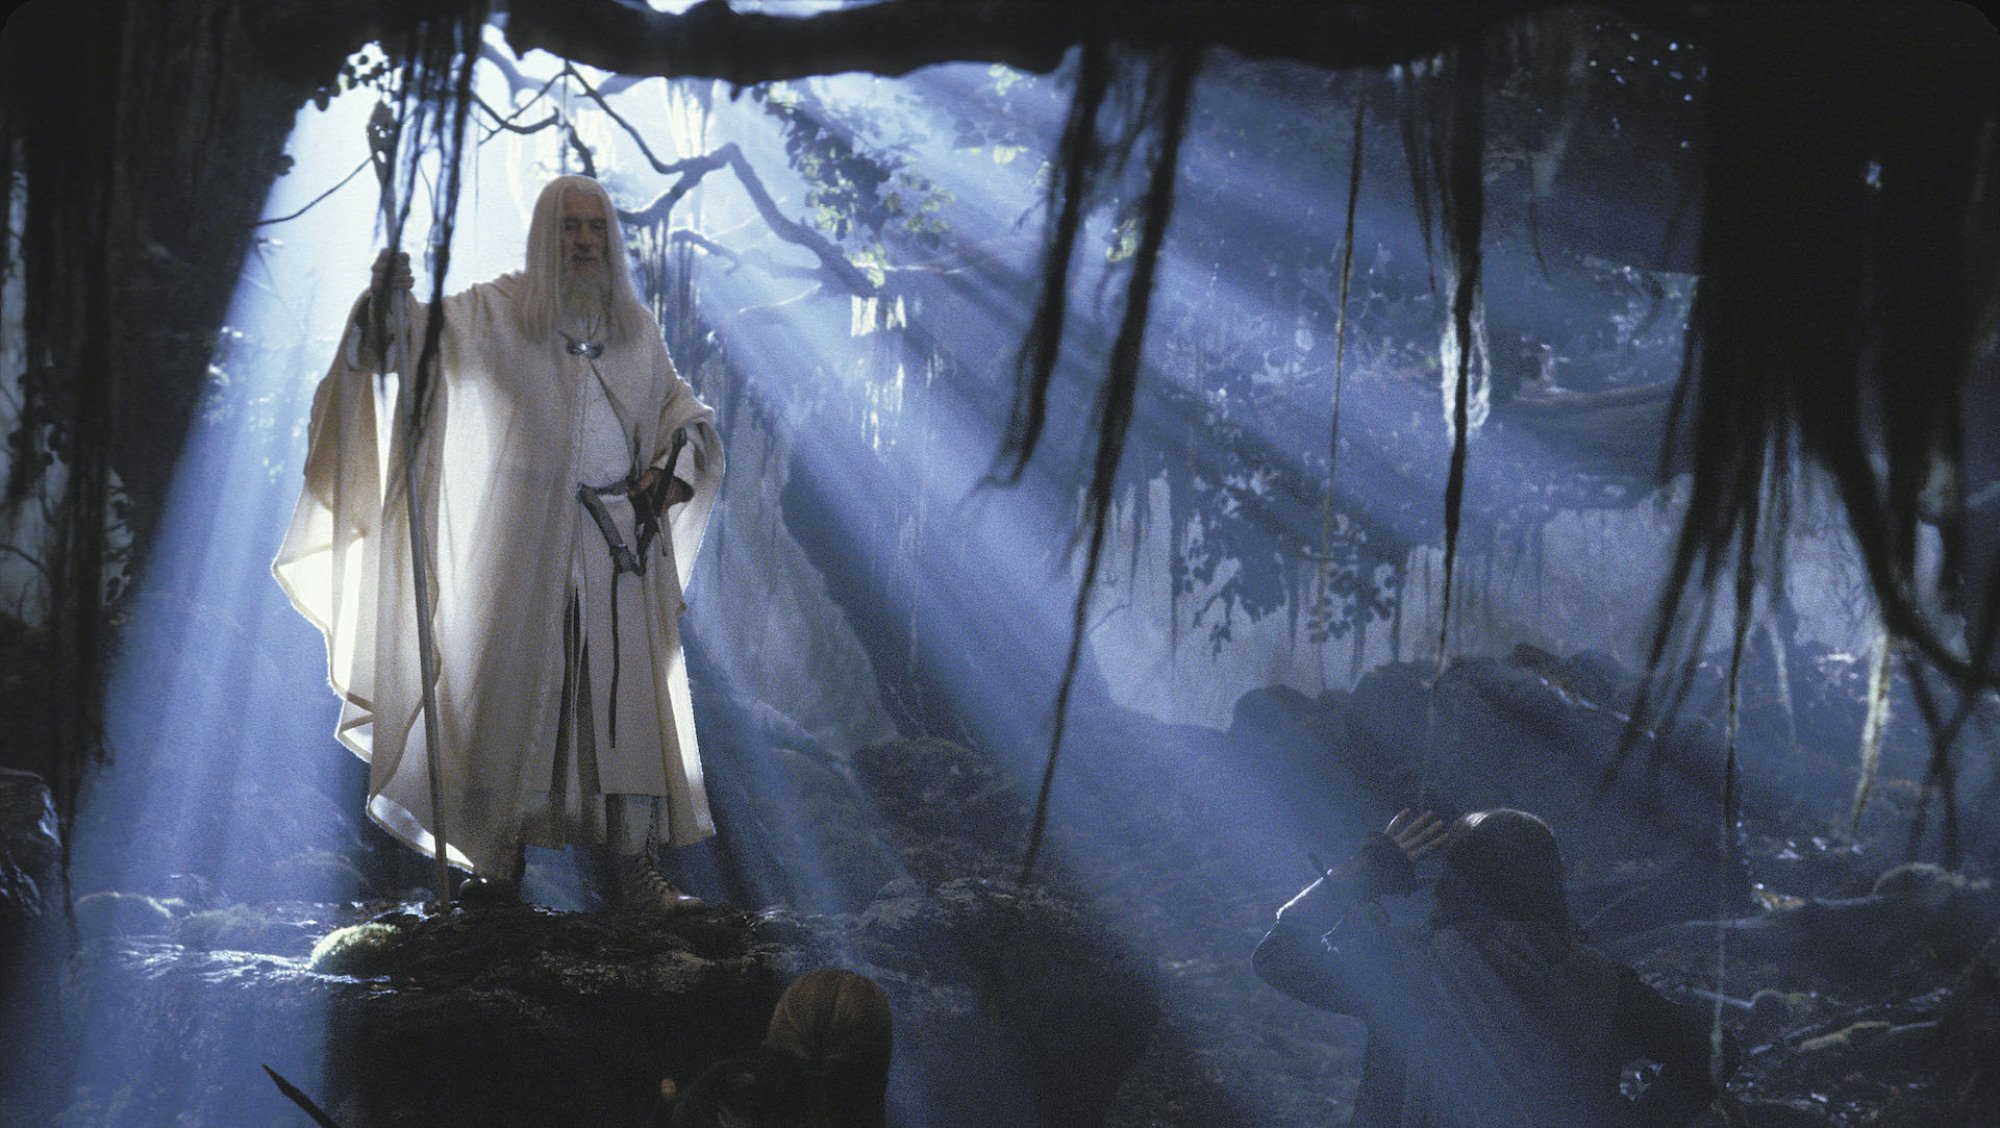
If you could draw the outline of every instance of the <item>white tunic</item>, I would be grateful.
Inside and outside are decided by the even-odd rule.
[[[552,847],[574,844],[609,844],[619,853],[634,854],[671,835],[671,805],[664,797],[648,793],[606,793],[599,756],[636,755],[648,762],[666,757],[662,721],[647,690],[656,659],[645,617],[632,601],[645,596],[640,576],[617,573],[605,535],[572,492],[560,500],[574,506],[578,525],[573,541],[569,597],[573,617],[565,624],[565,675],[551,779],[538,789],[531,781],[525,797],[523,826],[527,844]],[[638,552],[637,514],[623,487],[635,477],[635,452],[595,362],[583,361],[578,485],[615,489],[598,497],[627,549]],[[670,541],[647,552],[647,569],[672,566]],[[602,334],[581,333],[579,340],[592,340]]]
[[[418,455],[420,510],[429,526],[447,858],[478,873],[508,874],[521,840],[602,840],[601,796],[638,795],[664,810],[665,837],[678,846],[712,834],[678,630],[684,588],[720,483],[724,459],[711,412],[673,371],[656,327],[609,346],[595,362],[522,335],[509,307],[516,276],[509,275],[447,299],[439,370]],[[330,682],[344,703],[337,737],[371,764],[369,814],[388,831],[421,851],[435,850],[401,461],[408,430],[399,411],[387,459],[377,449],[375,382],[343,354],[320,385],[313,409],[305,486],[274,570],[295,604],[327,637]],[[661,466],[691,485],[695,497],[670,512],[643,577],[619,577],[617,708],[611,711],[610,554],[575,494],[579,482],[621,480],[632,470],[634,439],[642,465]],[[629,501],[606,497],[629,545],[636,546]],[[677,428],[689,436],[675,466],[664,467]],[[590,665],[589,694],[575,678],[584,660]],[[421,328],[425,309],[412,303],[411,321]]]

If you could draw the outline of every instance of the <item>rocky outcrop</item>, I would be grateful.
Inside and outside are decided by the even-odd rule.
[[[134,1124],[165,1108],[207,1123],[261,1123],[285,1117],[289,1105],[257,1068],[267,1063],[309,1093],[345,1128],[506,1123],[640,1125],[663,1077],[687,1081],[713,1061],[754,1048],[783,985],[812,966],[844,966],[876,979],[892,999],[898,1050],[891,1097],[905,1123],[1076,1125],[1100,1124],[1118,1086],[1145,1048],[1159,1007],[1150,987],[1097,927],[1045,891],[965,879],[930,888],[906,881],[861,913],[829,917],[714,909],[670,917],[552,912],[514,904],[429,916],[417,905],[364,910],[302,903],[171,915],[145,936],[114,932],[88,940],[67,999],[92,1087],[75,1092],[64,1115],[83,1123]]]
[[[1119,1087],[1147,1051],[1161,1009],[1150,965],[1087,913],[1073,891],[1015,883],[1026,806],[980,755],[944,740],[891,740],[839,755],[773,716],[742,709],[708,733],[770,769],[750,779],[717,773],[721,806],[736,818],[727,844],[824,891],[820,908],[781,903],[757,912],[722,907],[662,918],[498,904],[439,917],[414,904],[218,904],[209,888],[92,894],[77,903],[84,948],[64,997],[81,1069],[50,1114],[89,1124],[142,1123],[162,1109],[205,1123],[293,1122],[298,1114],[257,1067],[267,1064],[312,1096],[345,1128],[502,1123],[640,1125],[664,1077],[687,1083],[712,1062],[754,1048],[783,985],[813,966],[845,967],[875,979],[892,999],[897,1048],[890,1095],[898,1124],[1086,1126],[1103,1123]]]
[[[1971,878],[1930,863],[1904,863],[1881,873],[1869,894],[1846,898],[1804,898],[1749,916],[1720,922],[1732,958],[1759,969],[1780,969],[1791,985],[1831,989],[1845,997],[1913,996],[1934,988],[1971,964],[2000,928],[2000,895],[1988,880]],[[1665,947],[1697,951],[1714,944],[1718,922],[1695,920],[1621,939],[1613,950],[1634,956]]]

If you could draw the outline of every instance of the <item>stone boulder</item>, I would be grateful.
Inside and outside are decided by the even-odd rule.
[[[1226,739],[1230,753],[1228,769],[1284,807],[1275,813],[1293,825],[1324,827],[1330,796],[1348,795],[1358,789],[1396,791],[1408,766],[1392,761],[1358,764],[1342,760],[1340,754],[1349,722],[1348,693],[1334,689],[1314,698],[1284,685],[1249,690],[1236,701]],[[1370,779],[1363,774],[1379,768],[1388,774]]]

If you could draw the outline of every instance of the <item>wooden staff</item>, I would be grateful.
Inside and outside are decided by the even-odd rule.
[[[442,744],[436,692],[436,669],[428,569],[429,555],[419,503],[417,460],[425,396],[413,362],[416,358],[411,347],[407,291],[387,285],[386,278],[379,289],[392,291],[386,304],[378,292],[371,304],[376,311],[377,381],[385,383],[390,367],[389,339],[393,330],[399,354],[399,398],[409,403],[403,457],[405,495],[413,563],[421,684],[434,854],[437,904],[447,913],[452,907],[441,777]],[[380,199],[384,216],[395,217],[394,160],[400,127],[385,101],[377,105],[368,127],[370,150],[380,186]],[[400,237],[399,223],[390,228]]]

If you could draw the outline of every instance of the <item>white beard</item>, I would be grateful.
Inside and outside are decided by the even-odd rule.
[[[610,279],[602,274],[584,275],[565,273],[560,282],[559,291],[560,308],[565,321],[582,326],[602,326],[607,322],[610,309],[611,291]]]

